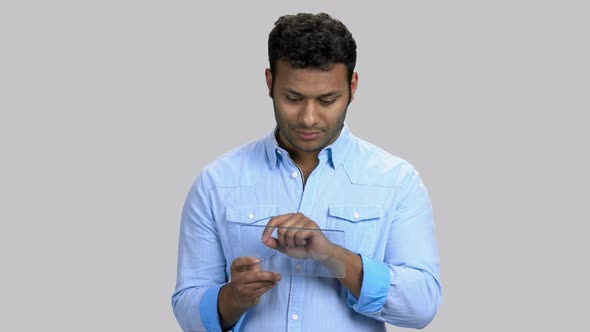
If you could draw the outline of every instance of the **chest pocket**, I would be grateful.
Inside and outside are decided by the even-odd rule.
[[[276,206],[270,205],[257,205],[255,206],[231,207],[226,208],[226,213],[228,237],[233,253],[233,257],[248,256],[252,256],[261,259],[267,258],[275,254],[274,250],[265,246],[261,240],[262,234],[264,227],[272,217],[276,216]]]
[[[260,205],[258,206],[252,206],[229,208],[229,206],[226,210],[226,216],[227,220],[231,223],[248,224],[260,224],[264,219],[268,219],[267,222],[271,218],[276,215],[276,206],[272,205]]]
[[[344,247],[356,253],[361,253],[370,256],[374,256],[374,251],[377,246],[377,241],[381,241],[384,237],[380,236],[380,232],[384,210],[379,206],[330,206],[328,213],[328,220],[327,225],[329,229],[335,229],[344,231],[345,243]]]

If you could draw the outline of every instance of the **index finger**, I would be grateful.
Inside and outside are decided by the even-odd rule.
[[[267,224],[262,234],[262,241],[265,241],[272,234],[273,230],[283,222],[293,215],[293,213],[289,213],[287,214],[279,215],[272,218],[270,220]]]
[[[231,270],[238,271],[248,270],[255,266],[259,264],[260,260],[258,258],[249,256],[242,256],[233,260],[231,267]]]

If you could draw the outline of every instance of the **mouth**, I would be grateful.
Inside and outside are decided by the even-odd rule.
[[[313,140],[317,138],[320,135],[321,131],[311,131],[299,130],[295,130],[295,131],[299,137],[303,140]]]

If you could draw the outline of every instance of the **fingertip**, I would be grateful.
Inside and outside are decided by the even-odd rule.
[[[277,244],[275,239],[271,237],[268,237],[262,240],[262,242],[268,247],[274,249],[276,249]]]

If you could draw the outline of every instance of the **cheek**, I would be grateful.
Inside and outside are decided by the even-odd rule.
[[[286,126],[289,121],[289,117],[287,113],[280,106],[275,104],[274,107],[274,113],[276,122],[279,127],[283,127]]]
[[[282,105],[279,103],[275,103],[274,106],[275,117],[279,122],[279,118],[282,122],[289,122],[293,121],[296,116],[297,112],[287,105]]]
[[[343,104],[340,108],[332,110],[335,112],[331,112],[327,114],[329,114],[329,117],[325,119],[328,122],[333,126],[338,126],[342,123],[344,122],[346,114],[346,104]]]

